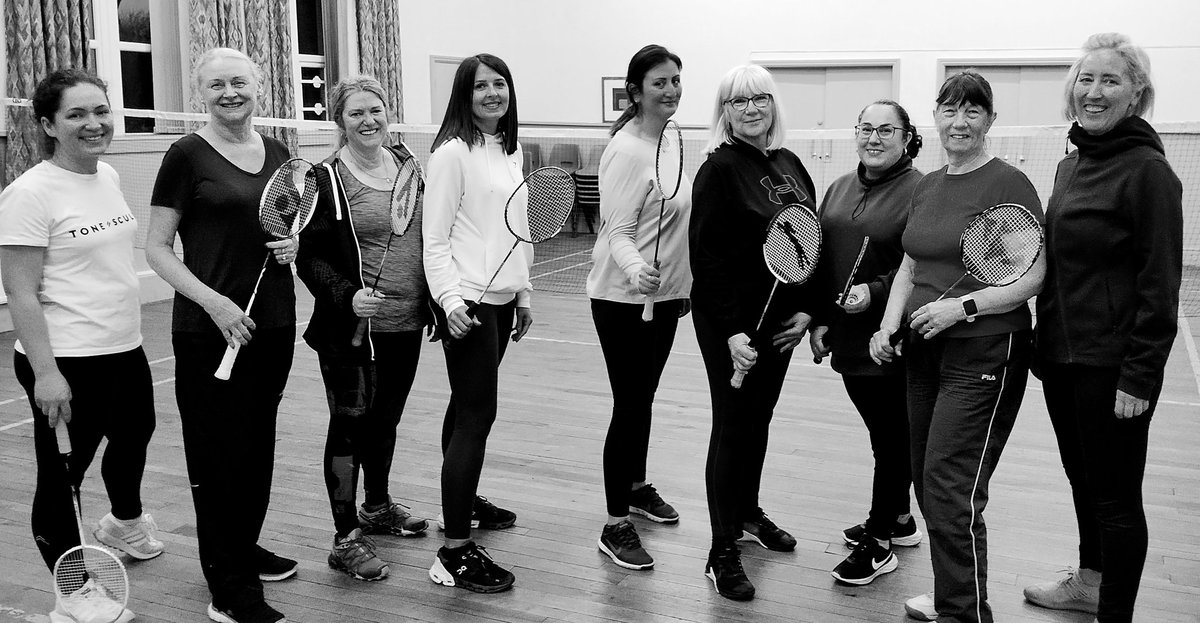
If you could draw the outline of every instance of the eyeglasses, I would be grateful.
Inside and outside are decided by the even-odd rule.
[[[883,125],[876,127],[866,124],[859,124],[854,127],[856,137],[863,139],[869,139],[873,133],[877,133],[880,139],[886,140],[891,138],[897,131],[904,131],[903,128],[899,128],[889,125]]]
[[[758,109],[762,109],[768,106],[772,101],[773,97],[769,94],[760,94],[750,97],[735,97],[725,101],[725,103],[731,105],[734,110],[741,112],[746,111],[751,103]]]

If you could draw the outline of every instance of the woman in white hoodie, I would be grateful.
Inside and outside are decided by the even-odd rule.
[[[457,69],[447,110],[429,162],[422,228],[425,270],[432,297],[447,321],[439,323],[452,393],[443,428],[442,506],[445,541],[429,573],[435,583],[486,593],[505,591],[515,582],[512,573],[495,564],[470,538],[472,527],[498,529],[513,526],[515,515],[476,495],[488,435],[497,413],[498,368],[509,338],[519,342],[532,324],[529,272],[534,254],[529,245],[519,245],[484,293],[485,288],[514,241],[504,222],[505,202],[522,181],[522,152],[517,140],[517,109],[511,74],[505,62],[493,55],[481,54],[465,59]]]

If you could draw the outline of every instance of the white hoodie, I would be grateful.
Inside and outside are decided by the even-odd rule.
[[[505,204],[522,180],[522,151],[519,145],[513,155],[505,154],[499,135],[484,135],[484,144],[471,147],[456,137],[434,150],[429,162],[422,225],[424,266],[431,295],[447,314],[465,305],[464,299],[501,306],[516,298],[518,307],[529,307],[532,287],[528,276],[533,262],[532,244],[520,243],[500,270],[484,298],[479,298],[516,240],[505,224]]]

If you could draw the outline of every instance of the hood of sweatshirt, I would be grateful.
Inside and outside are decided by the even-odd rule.
[[[1130,116],[1121,122],[1111,130],[1101,135],[1091,135],[1076,122],[1071,127],[1068,134],[1069,140],[1078,147],[1080,154],[1087,157],[1104,159],[1136,147],[1143,146],[1149,147],[1165,155],[1164,147],[1157,133],[1149,123],[1137,116]]]
[[[857,175],[860,182],[864,187],[869,188],[883,184],[903,174],[912,168],[912,158],[904,153],[897,162],[893,165],[878,178],[867,178],[865,165],[860,162],[857,168]]]

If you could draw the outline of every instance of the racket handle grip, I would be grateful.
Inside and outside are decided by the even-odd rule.
[[[240,349],[240,345],[235,346],[228,346],[225,352],[221,362],[218,368],[214,373],[214,377],[220,380],[230,380],[231,372]]]
[[[731,378],[730,383],[731,387],[735,389],[740,389],[747,371],[735,370]]]
[[[653,320],[654,314],[654,298],[652,295],[647,297],[646,301],[645,301],[641,318],[645,322],[649,322]]]
[[[58,422],[54,429],[55,431],[59,453],[64,455],[71,454],[73,450],[69,435],[68,427],[66,422],[62,420],[60,415]]]
[[[367,318],[360,318],[357,325],[356,329],[351,341],[351,345],[356,348],[362,345],[366,331],[368,327],[369,321]]]
[[[467,301],[467,308],[466,312],[469,318],[475,320],[478,306],[478,303],[474,301]]]

